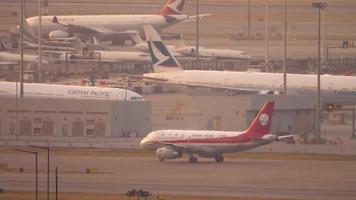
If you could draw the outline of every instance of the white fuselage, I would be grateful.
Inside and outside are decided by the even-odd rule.
[[[144,74],[145,77],[165,79],[173,83],[177,84],[198,85],[216,87],[220,87],[243,88],[248,90],[265,91],[283,91],[283,74],[281,73],[242,72],[224,71],[181,70],[177,71]],[[344,105],[356,105],[356,76],[346,76],[322,75],[321,78],[322,100],[323,103],[334,103]],[[316,95],[317,80],[317,76],[312,74],[287,74],[287,93],[293,95],[293,94],[304,95]]]
[[[171,21],[163,16],[159,15],[69,15],[67,16],[56,16],[59,22],[65,24],[72,24],[74,25],[92,28],[98,30],[102,33],[107,35],[123,32],[130,30],[136,30],[142,33],[143,29],[143,25],[151,25],[158,30],[162,29],[177,23],[189,17],[185,15],[171,15],[170,17],[176,19]],[[54,16],[42,16],[42,33],[44,36],[48,36],[50,32],[58,30],[63,30],[63,26],[52,22]],[[31,17],[26,19],[30,27],[35,31],[37,31],[39,22],[37,15],[36,17]]]
[[[251,56],[245,52],[243,51],[238,50],[216,49],[209,49],[201,47],[199,49],[199,55],[201,58],[222,59],[243,60],[250,60]],[[174,45],[166,45],[167,49],[176,57],[195,57],[196,55],[195,47],[191,46],[188,46],[176,48]],[[136,45],[135,44],[134,48],[144,52],[149,52],[148,44],[146,43],[141,43]]]
[[[118,51],[95,51],[96,53],[96,58],[98,58],[99,54],[100,54],[102,61],[117,62],[144,62],[146,63],[151,62],[151,58],[149,54],[145,53],[138,52]]]
[[[66,54],[62,54],[59,59],[65,61],[66,59],[72,61],[80,61],[78,60],[85,61],[98,61],[110,63],[149,63],[151,62],[151,58],[149,54],[140,52],[118,51],[94,51],[94,53],[92,54],[87,55],[79,54],[72,54],[68,57],[66,58]]]
[[[213,49],[201,47],[199,47],[199,56],[203,58],[225,59],[229,59],[246,60],[250,60],[251,56],[245,52],[243,51],[238,50],[220,49]],[[196,48],[192,46],[184,46],[186,47],[177,48],[177,52],[185,56],[190,56],[192,57],[196,55]]]
[[[149,48],[147,42],[142,42],[144,43],[140,43],[134,46],[133,48],[138,50],[139,51],[149,53]],[[166,45],[167,49],[174,55],[172,56],[179,57],[183,56],[183,55],[177,52],[177,50],[174,45]]]
[[[15,62],[21,62],[21,54],[15,53],[4,52],[0,52],[0,61]],[[23,60],[27,63],[37,63],[39,58],[35,55],[24,54]],[[48,61],[44,59],[42,60],[42,64],[48,64]]]
[[[138,95],[138,94],[128,90],[115,88],[104,88],[84,86],[76,86],[60,85],[44,84],[28,83],[24,83],[24,98],[48,98],[71,99],[96,100],[103,100],[124,101],[126,96],[126,100],[137,101],[141,101],[143,100],[142,96]],[[20,88],[20,83],[16,84],[15,82],[0,82],[0,97],[8,97],[12,98],[16,97],[16,91],[19,96]]]

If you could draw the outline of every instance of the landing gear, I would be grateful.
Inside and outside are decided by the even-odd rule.
[[[218,163],[220,163],[224,162],[224,157],[221,155],[215,157],[215,161]]]
[[[188,158],[190,159],[188,160],[190,164],[191,163],[197,163],[198,160],[197,157],[192,156]]]

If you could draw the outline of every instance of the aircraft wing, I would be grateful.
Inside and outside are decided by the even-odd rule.
[[[165,146],[168,146],[178,151],[188,154],[209,154],[211,155],[219,153],[217,152],[213,149],[208,147],[204,147],[194,146],[185,144],[181,144],[165,143],[161,143]]]
[[[180,91],[189,91],[191,90],[201,92],[225,92],[237,94],[260,94],[261,92],[260,90],[245,88],[232,87],[220,85],[208,85],[192,83],[177,83],[168,81],[168,80],[157,78],[144,77],[142,80],[146,82],[152,83],[168,87]]]
[[[5,65],[17,65],[18,63],[17,62],[5,61],[0,61],[0,66]]]
[[[186,23],[190,23],[195,22],[197,17],[194,15],[192,16],[190,16],[182,22]],[[198,16],[199,20],[205,19],[204,18],[212,15],[212,13],[207,13],[205,14],[199,14]]]
[[[135,79],[141,80],[147,83],[155,84],[170,88],[184,93],[200,94],[203,93],[209,94],[216,93],[220,93],[218,94],[224,93],[236,95],[247,94],[270,95],[281,95],[281,92],[277,90],[276,91],[272,90],[267,90],[255,88],[235,87],[228,86],[222,85],[210,85],[194,83],[183,83],[173,82],[163,78],[143,76],[139,75],[121,74],[123,76]]]

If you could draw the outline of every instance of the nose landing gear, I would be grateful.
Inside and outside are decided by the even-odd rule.
[[[224,157],[221,155],[219,155],[215,157],[215,161],[218,163],[223,163],[224,161]]]
[[[198,160],[197,157],[192,156],[188,158],[190,159],[188,160],[190,164],[191,163],[197,163]]]

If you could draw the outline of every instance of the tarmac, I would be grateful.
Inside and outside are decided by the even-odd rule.
[[[356,195],[356,173],[354,169],[355,163],[344,161],[286,161],[264,160],[242,160],[227,158],[225,163],[218,164],[210,159],[200,159],[198,164],[189,164],[186,158],[163,162],[159,162],[155,157],[143,158],[109,157],[67,156],[52,156],[51,161],[51,168],[59,166],[60,178],[59,188],[61,192],[117,193],[122,194],[131,189],[144,189],[156,194],[190,195],[248,197],[329,200],[336,199],[342,200],[355,199]],[[6,191],[11,190],[20,190],[30,191],[34,190],[34,170],[33,159],[30,155],[8,154],[1,154],[0,163],[8,165],[12,169],[24,167],[25,173],[13,172],[2,173],[0,177],[0,187]],[[39,178],[39,187],[41,191],[46,191],[46,156],[39,158],[40,173]],[[97,168],[97,174],[85,174],[87,168]],[[51,173],[51,190],[54,191],[54,174]]]

